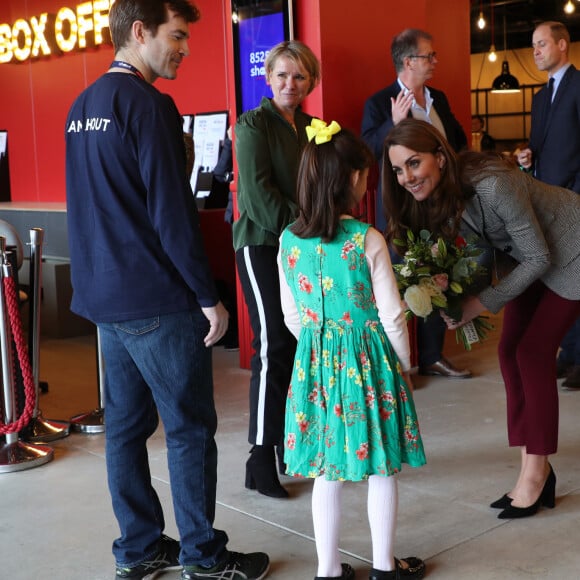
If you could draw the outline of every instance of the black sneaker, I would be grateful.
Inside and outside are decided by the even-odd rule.
[[[164,570],[176,570],[181,568],[179,560],[180,546],[179,542],[163,534],[159,541],[157,551],[152,558],[132,567],[128,567],[116,566],[116,578],[128,578],[133,579],[154,578],[157,572]]]
[[[269,569],[269,558],[267,554],[260,552],[246,554],[242,553],[228,551],[223,560],[211,568],[204,568],[200,566],[185,566],[182,571],[181,576],[182,580],[208,579],[221,580],[260,580],[266,577]]]

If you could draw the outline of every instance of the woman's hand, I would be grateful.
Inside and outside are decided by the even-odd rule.
[[[460,321],[456,321],[449,317],[444,311],[439,311],[446,324],[449,329],[456,329],[471,321],[486,310],[479,298],[472,296],[466,299],[462,304],[462,318]]]

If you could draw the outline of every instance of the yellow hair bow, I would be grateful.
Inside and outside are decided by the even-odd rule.
[[[309,142],[314,138],[317,145],[331,141],[332,136],[338,133],[341,129],[340,125],[335,121],[332,121],[329,126],[323,121],[319,119],[313,119],[310,126],[306,126],[306,131]]]

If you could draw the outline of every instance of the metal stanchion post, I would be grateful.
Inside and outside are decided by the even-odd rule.
[[[92,411],[80,414],[71,418],[71,428],[75,431],[90,434],[95,434],[104,432],[105,428],[104,411],[104,396],[105,380],[104,359],[102,355],[99,331],[97,328],[96,337],[97,377],[98,401],[99,407]]]
[[[40,309],[42,286],[41,268],[42,264],[42,247],[44,235],[44,230],[40,228],[31,228],[30,233],[30,245],[31,249],[30,260],[30,290],[32,297],[30,305],[29,328],[29,349],[36,392],[36,405],[33,416],[29,424],[21,435],[23,439],[33,442],[48,442],[69,436],[70,424],[65,421],[50,421],[43,418],[39,407],[40,383],[39,379],[40,331]]]
[[[4,262],[0,279],[0,350],[2,369],[4,404],[4,416],[6,425],[12,424],[17,414],[16,405],[13,368],[12,339],[7,313],[3,279],[12,275],[10,266],[5,259],[5,251],[6,241],[4,237],[0,237],[0,250]],[[54,452],[51,447],[26,443],[18,439],[18,431],[5,434],[5,443],[0,445],[0,472],[10,472],[23,470],[39,466],[53,460]]]

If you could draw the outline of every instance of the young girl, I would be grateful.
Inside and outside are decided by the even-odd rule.
[[[299,218],[281,234],[279,259],[282,305],[287,326],[298,339],[293,373],[286,404],[285,455],[288,475],[315,478],[312,499],[313,522],[318,558],[318,580],[335,578],[354,579],[354,570],[347,564],[341,564],[338,546],[342,482],[368,480],[368,511],[373,547],[373,566],[369,579],[422,578],[426,566],[418,557],[398,560],[392,556],[398,501],[396,476],[404,462],[416,467],[426,463],[409,380],[410,352],[406,322],[385,241],[378,231],[348,215],[349,209],[359,203],[366,190],[368,170],[374,158],[364,143],[334,122],[329,126],[316,119],[307,130],[310,141],[305,147],[298,174]]]

